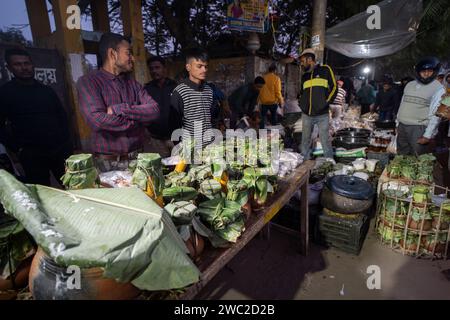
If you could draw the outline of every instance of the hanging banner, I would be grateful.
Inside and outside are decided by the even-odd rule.
[[[233,30],[258,32],[263,33],[267,32],[269,24],[268,21],[268,0],[228,0],[227,13],[227,19],[229,28]]]

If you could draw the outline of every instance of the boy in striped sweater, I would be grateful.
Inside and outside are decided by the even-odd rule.
[[[205,82],[208,66],[208,57],[207,53],[200,50],[193,50],[186,55],[186,69],[189,75],[188,78],[184,79],[173,91],[171,97],[171,105],[173,109],[175,127],[183,129],[182,139],[194,138],[196,147],[204,147],[212,142],[212,130],[211,114],[213,103],[213,89]]]

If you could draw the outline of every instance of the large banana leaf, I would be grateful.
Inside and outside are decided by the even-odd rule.
[[[187,255],[187,250],[168,214],[138,188],[134,187],[113,189],[87,189],[68,192],[38,185],[25,186],[4,170],[0,170],[0,200],[5,207],[5,211],[18,219],[40,246],[61,266],[77,265],[81,268],[104,267],[104,277],[115,279],[120,282],[131,282],[141,290],[164,290],[184,287],[199,280],[199,272]]]

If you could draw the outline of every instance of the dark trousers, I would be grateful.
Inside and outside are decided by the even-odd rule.
[[[372,104],[367,104],[361,103],[361,115],[365,114],[369,112],[370,112],[370,105]]]
[[[400,123],[397,129],[397,155],[413,155],[418,156],[428,152],[428,146],[426,145],[417,144],[417,140],[422,136],[426,129],[426,126],[422,125],[407,125]]]
[[[391,110],[387,110],[385,111],[380,111],[379,121],[380,119],[380,121],[384,121],[393,120],[393,111]]]
[[[272,125],[276,125],[277,123],[277,114],[278,104],[275,104],[271,105],[261,105],[261,118],[260,127],[261,129],[265,128],[265,121],[267,116],[267,112],[270,111],[271,117],[270,116],[270,121]]]
[[[27,147],[22,150],[18,156],[21,164],[25,172],[25,179],[26,183],[50,186],[50,173],[53,173],[55,179],[59,182],[61,177],[65,174],[65,160],[73,153],[72,144],[68,142],[60,146],[50,149],[45,150],[45,149],[34,147]]]

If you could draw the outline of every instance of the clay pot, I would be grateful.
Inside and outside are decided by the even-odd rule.
[[[410,219],[408,227],[411,229],[418,230],[422,229],[421,228],[422,221],[421,220],[417,221]],[[432,220],[425,220],[424,223],[423,227],[423,231],[428,231],[432,229]]]
[[[193,231],[192,230],[190,238],[185,242],[185,243],[189,251],[191,258],[195,260],[195,259],[199,258],[199,257],[204,250],[205,243],[203,237],[198,234],[197,232]]]
[[[28,282],[28,277],[31,265],[33,259],[33,255],[23,261],[21,263],[16,270],[13,275],[6,279],[0,279],[0,291],[4,291],[25,288]],[[12,278],[15,280],[13,284]]]
[[[29,276],[29,287],[34,299],[39,300],[124,300],[136,298],[141,291],[130,283],[119,283],[113,279],[103,278],[103,268],[81,268],[80,289],[72,288],[68,288],[67,283],[68,277],[73,275],[73,273],[68,273],[66,267],[62,267],[56,264],[54,260],[47,256],[43,250],[39,248],[33,260]]]
[[[445,249],[445,243],[439,242],[440,241],[436,242],[433,240],[435,239],[429,240],[425,237],[422,240],[422,246],[423,250],[432,253],[434,248],[434,253],[436,254],[440,254],[444,253]]]
[[[401,247],[406,250],[411,251],[416,251],[417,249],[417,243],[415,242],[411,243],[407,245],[405,245],[404,239],[401,239],[400,242],[399,241]]]
[[[247,218],[248,220],[252,213],[252,209],[251,202],[249,201],[241,207],[241,209],[246,218],[246,220]]]
[[[438,225],[439,219],[439,217],[437,216],[435,217],[433,217],[432,223],[432,227],[433,229],[446,230],[449,228],[449,224],[448,222],[444,222],[442,221],[443,219],[441,217],[441,221],[440,226]]]

